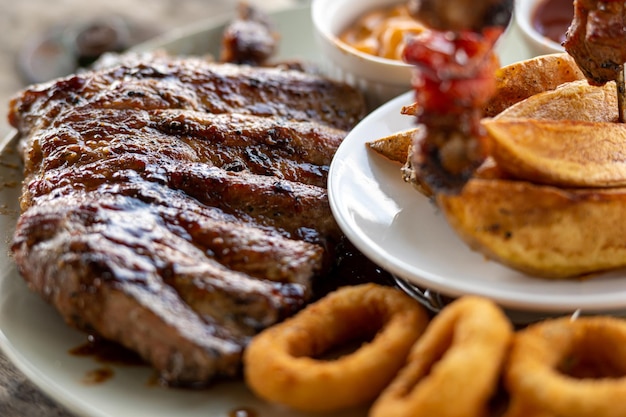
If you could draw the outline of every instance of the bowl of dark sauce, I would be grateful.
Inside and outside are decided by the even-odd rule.
[[[565,39],[567,30],[572,21],[574,13],[573,0],[516,0],[515,9],[516,22],[524,34],[534,53],[538,55],[552,53],[564,52],[562,43]]]

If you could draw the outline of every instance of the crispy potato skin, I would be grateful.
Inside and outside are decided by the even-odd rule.
[[[537,183],[555,185],[563,187],[607,187],[626,186],[626,125],[619,123],[597,122],[584,122],[568,120],[504,119],[483,122],[491,139],[491,155],[500,167],[514,177],[521,178]]]
[[[458,196],[438,195],[436,200],[451,226],[470,247],[490,258],[520,271],[544,278],[563,279],[626,266],[626,201],[626,188],[598,189],[589,188],[568,190],[550,186],[537,185],[529,182],[491,179],[472,179]]]
[[[585,79],[561,84],[557,88],[540,92],[510,106],[493,118],[497,120],[519,118],[530,118],[538,120],[564,120],[598,122],[618,122],[618,112],[616,86],[614,82],[608,83],[601,87],[590,86]]]
[[[571,56],[566,53],[560,53],[539,56],[528,60],[518,62],[502,67],[496,74],[496,93],[484,109],[484,117],[493,117],[512,105],[541,92],[555,89],[559,85],[572,81],[584,79],[584,76]]]
[[[492,118],[483,120],[490,139],[490,154],[500,171],[488,178],[478,176],[470,181],[458,196],[438,195],[436,200],[450,225],[469,246],[487,257],[517,270],[540,278],[553,279],[572,279],[626,266],[626,227],[621,220],[626,213],[626,156],[626,128],[618,123],[616,87],[612,82],[600,87],[591,87],[576,70],[571,74],[575,80],[564,82],[563,73],[555,73],[555,87],[539,82],[532,84],[532,79],[541,80],[552,75],[544,69],[572,64],[571,59],[552,55],[543,60],[534,60],[513,66],[509,75],[512,89],[528,89],[528,97],[511,105]],[[527,74],[530,68],[539,69],[537,74]]]
[[[414,136],[418,130],[424,127],[419,126],[415,128],[395,133],[391,135],[368,142],[366,144],[369,148],[390,160],[402,164],[407,162],[409,150]]]

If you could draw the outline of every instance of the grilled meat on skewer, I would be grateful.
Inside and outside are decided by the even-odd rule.
[[[609,0],[574,0],[574,18],[567,32],[564,46],[567,52],[572,56],[591,84],[596,85],[602,85],[607,82],[617,80],[626,60],[626,6],[623,1]]]
[[[623,1],[611,0],[574,0],[574,18],[567,32],[564,44],[565,49],[575,60],[591,85],[603,85],[610,81],[616,81],[619,111],[619,120],[622,122],[626,121],[626,88],[624,84],[624,62],[626,62],[626,5]]]
[[[415,66],[413,81],[416,99],[416,104],[413,110],[418,123],[423,127],[413,142],[405,171],[405,180],[415,183],[417,179],[436,193],[457,193],[483,162],[486,156],[481,125],[482,109],[495,91],[495,72],[500,63],[493,50],[495,43],[504,30],[512,12],[512,2],[508,0],[498,2],[486,0],[477,3],[460,0],[454,2],[414,1],[412,5],[415,15],[427,24],[435,26],[410,40],[404,52],[404,60]]]

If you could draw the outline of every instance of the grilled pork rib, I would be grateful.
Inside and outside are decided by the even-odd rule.
[[[297,71],[210,63],[197,58],[182,59],[156,55],[124,58],[118,66],[97,69],[27,89],[13,100],[9,119],[22,135],[21,151],[26,165],[20,216],[11,246],[19,271],[31,288],[56,307],[68,324],[119,343],[139,353],[171,385],[204,385],[219,377],[233,377],[240,373],[242,351],[251,336],[296,312],[312,299],[314,280],[330,271],[333,248],[342,236],[329,210],[325,186],[330,159],[348,129],[364,115],[363,97],[350,87]]]
[[[285,119],[318,122],[344,130],[353,127],[364,115],[363,97],[349,85],[333,82],[314,74],[277,67],[255,67],[216,63],[196,57],[177,58],[156,53],[152,54],[135,54],[119,60],[118,65],[75,75],[49,85],[29,87],[12,105],[13,110],[9,116],[11,124],[24,132],[33,127],[44,128],[52,117],[70,107],[77,108],[90,104],[102,109],[140,109],[144,110],[175,109],[194,110],[216,114],[233,113],[263,116],[275,116]]]

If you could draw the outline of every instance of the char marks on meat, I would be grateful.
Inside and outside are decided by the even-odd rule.
[[[564,46],[568,53],[572,56],[591,84],[596,85],[603,85],[608,82],[619,79],[626,59],[626,6],[623,1],[609,0],[574,0],[574,18],[568,30]]]
[[[217,378],[238,376],[241,370],[241,353],[250,337],[262,329],[292,315],[312,299],[315,280],[329,271],[332,254],[341,234],[331,215],[325,188],[330,160],[345,134],[364,114],[363,98],[354,89],[301,71],[213,63],[199,58],[175,58],[160,54],[124,56],[116,63],[27,89],[12,101],[8,120],[19,130],[25,167],[20,219],[11,246],[19,271],[31,287],[57,308],[68,324],[122,344],[138,353],[159,372],[164,381],[178,385],[204,385]]]
[[[32,127],[43,128],[60,112],[70,107],[77,108],[90,104],[102,109],[138,109],[147,110],[170,109],[193,110],[217,114],[228,113],[279,117],[283,119],[317,122],[344,130],[352,128],[363,116],[363,97],[350,86],[333,82],[314,74],[277,67],[256,67],[241,65],[215,63],[198,57],[178,58],[157,53],[153,54],[133,54],[99,70],[78,74],[56,82],[52,85],[35,86],[26,90],[13,104],[9,119],[12,125],[19,128],[20,132],[29,131]]]

